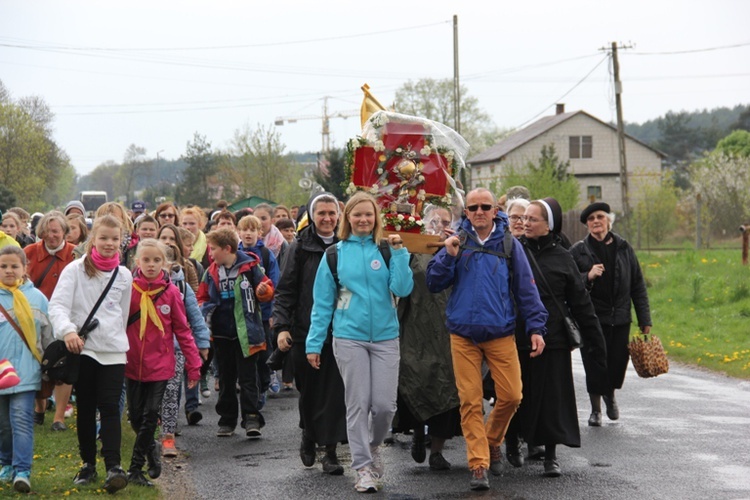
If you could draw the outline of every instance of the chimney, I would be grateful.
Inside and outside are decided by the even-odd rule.
[[[565,113],[565,104],[563,103],[557,103],[556,106],[556,115],[559,115]]]

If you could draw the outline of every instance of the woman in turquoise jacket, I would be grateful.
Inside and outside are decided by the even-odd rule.
[[[388,236],[389,251],[382,252],[379,244],[384,231],[376,199],[367,193],[358,192],[347,202],[339,229],[339,241],[336,245],[336,268],[338,284],[331,271],[327,258],[322,259],[318,269],[313,290],[314,303],[306,346],[307,359],[316,370],[320,367],[320,353],[333,319],[333,348],[335,357],[344,382],[348,439],[352,455],[352,468],[357,470],[358,478],[355,487],[358,492],[374,492],[384,475],[378,449],[390,428],[396,409],[399,359],[399,329],[395,297],[407,297],[413,289],[413,278],[409,263],[409,254],[398,234]],[[389,263],[383,254],[390,254]]]

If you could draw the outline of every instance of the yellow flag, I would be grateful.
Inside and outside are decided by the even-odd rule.
[[[377,100],[369,91],[369,85],[365,83],[361,88],[364,93],[363,101],[361,107],[361,125],[363,129],[366,122],[376,111],[385,110],[386,108],[381,104]]]

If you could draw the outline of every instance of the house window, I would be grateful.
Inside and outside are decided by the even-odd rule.
[[[587,186],[587,197],[590,203],[596,200],[600,200],[602,197],[602,191],[601,186]]]
[[[494,174],[495,172],[495,165],[493,164],[494,165],[490,165],[489,170],[490,168],[490,174]]]
[[[592,158],[592,136],[569,136],[569,158],[573,159],[586,158]]]

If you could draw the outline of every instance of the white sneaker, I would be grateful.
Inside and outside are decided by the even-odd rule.
[[[382,478],[384,475],[384,468],[380,452],[379,446],[371,447],[371,459],[372,457],[371,468],[373,473],[377,474],[378,478]]]
[[[377,487],[373,477],[371,468],[369,466],[365,466],[358,470],[357,471],[358,478],[355,484],[355,488],[357,492],[364,493],[372,493],[377,491]]]

